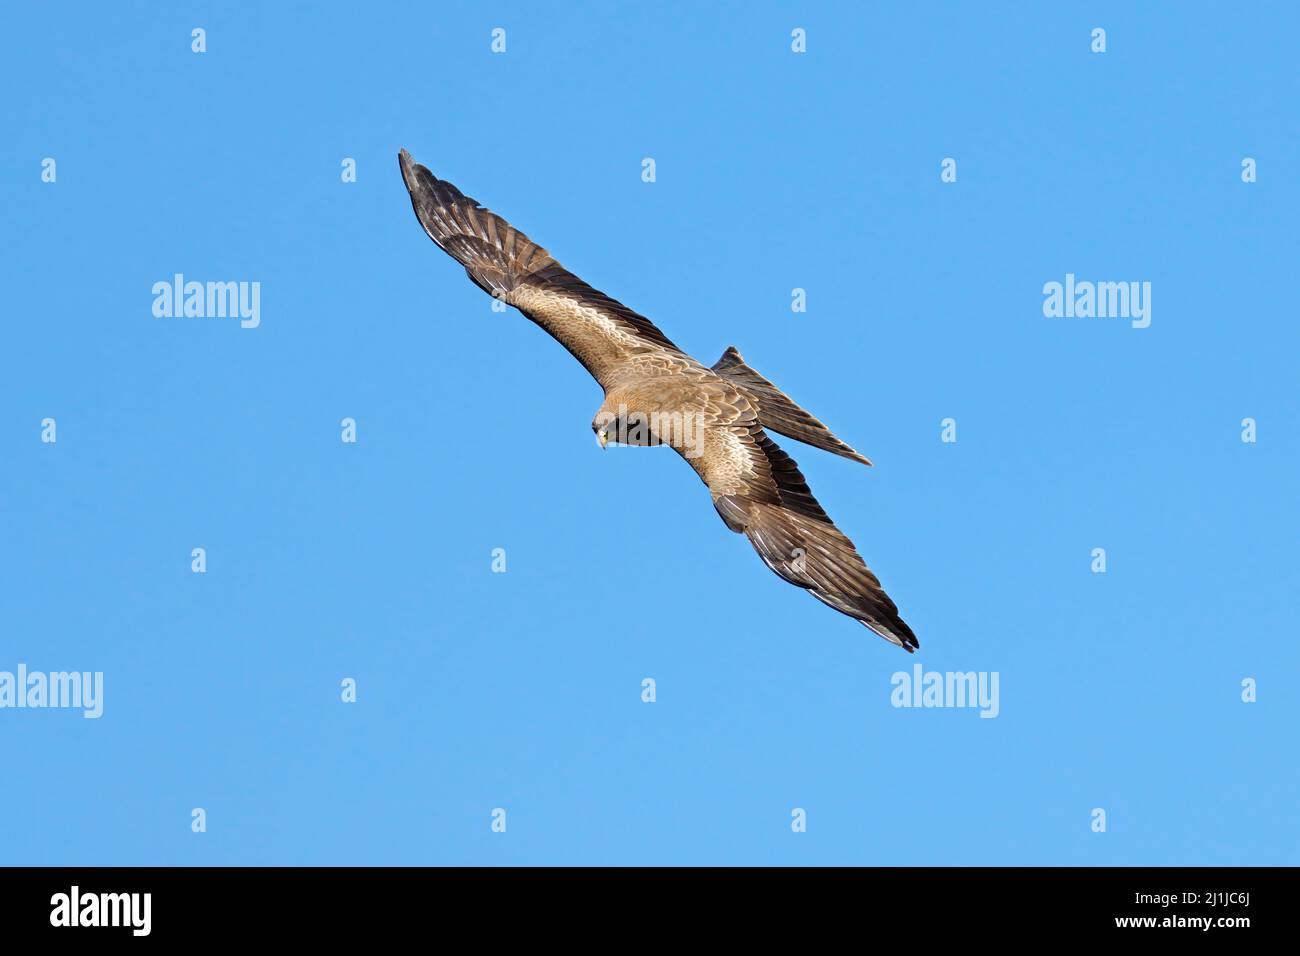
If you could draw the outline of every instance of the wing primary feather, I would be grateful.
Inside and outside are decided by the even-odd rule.
[[[919,647],[919,641],[852,543],[834,524],[813,495],[796,463],[766,435],[758,421],[743,430],[729,425],[726,439],[716,427],[712,442],[706,442],[706,454],[694,465],[713,493],[715,507],[729,528],[746,536],[767,567],[787,582],[805,589],[823,603],[855,619],[886,640],[912,653]]]
[[[555,338],[606,387],[630,359],[646,355],[673,355],[677,360],[696,365],[647,318],[597,290],[563,267],[543,248],[507,222],[413,160],[406,150],[399,152],[399,166],[418,221],[432,241],[464,267],[470,279],[483,290],[517,308]]]

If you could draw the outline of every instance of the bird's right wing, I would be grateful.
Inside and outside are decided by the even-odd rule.
[[[516,307],[560,342],[603,385],[608,385],[614,373],[631,360],[671,357],[694,365],[650,320],[598,291],[560,265],[548,252],[500,217],[461,193],[454,185],[437,178],[402,149],[398,161],[417,218],[430,238],[464,267],[471,280],[488,293]]]
[[[753,409],[742,407],[735,414],[716,419],[705,432],[702,453],[694,458],[684,455],[708,486],[719,514],[731,530],[744,533],[767,566],[785,581],[806,589],[823,603],[855,619],[885,639],[912,653],[920,644],[909,626],[901,618],[895,605],[849,540],[833,523],[812,494],[795,462],[765,434]]]

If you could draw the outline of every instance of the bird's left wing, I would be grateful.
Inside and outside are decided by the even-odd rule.
[[[598,291],[560,265],[546,250],[446,181],[437,178],[402,149],[398,161],[416,216],[431,240],[465,267],[468,276],[484,291],[516,307],[566,347],[602,385],[608,386],[614,374],[628,363],[653,354],[661,358],[666,351],[694,365],[649,319]]]
[[[850,540],[833,523],[812,494],[796,463],[765,434],[752,407],[745,400],[721,394],[709,404],[710,421],[698,456],[684,456],[709,487],[716,508],[730,530],[745,534],[766,565],[787,582],[806,589],[823,603],[855,619],[885,639],[912,653],[920,643]]]

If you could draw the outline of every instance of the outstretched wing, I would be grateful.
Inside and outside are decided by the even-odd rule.
[[[740,408],[734,416],[716,422],[706,431],[702,454],[688,460],[709,487],[718,512],[731,530],[745,534],[766,565],[784,580],[805,589],[827,605],[861,622],[880,636],[912,653],[920,643],[849,539],[834,524],[811,493],[796,463],[766,435],[752,409]]]
[[[613,373],[626,363],[651,353],[685,355],[648,319],[598,291],[562,267],[550,254],[500,217],[463,195],[455,186],[437,178],[402,149],[398,160],[417,218],[432,241],[464,266],[471,280],[488,293],[516,307],[560,342],[601,384],[607,386]]]

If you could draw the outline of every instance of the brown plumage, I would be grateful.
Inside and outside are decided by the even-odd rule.
[[[709,487],[715,507],[730,530],[745,534],[770,570],[911,653],[919,642],[850,541],[835,526],[812,495],[795,462],[766,435],[768,429],[864,464],[872,464],[747,364],[733,346],[709,369],[680,350],[648,319],[586,284],[507,222],[437,177],[402,150],[398,162],[417,217],[430,239],[460,263],[477,286],[518,309],[559,341],[601,384],[606,396],[593,424],[602,445],[611,437],[628,444],[671,444]]]

